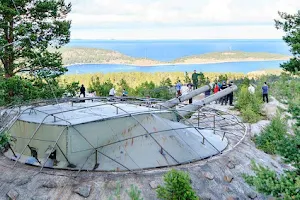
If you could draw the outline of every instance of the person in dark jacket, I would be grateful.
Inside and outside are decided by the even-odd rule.
[[[229,100],[229,105],[232,106],[233,106],[233,92],[232,92],[228,94],[227,96],[228,102]],[[233,81],[231,81],[228,85],[228,87],[231,87],[233,85]]]
[[[265,100],[268,104],[268,91],[269,89],[267,84],[266,81],[262,87],[263,100],[265,103]]]
[[[210,88],[209,90],[205,91],[205,98],[209,96],[210,96],[211,92]]]
[[[221,98],[221,105],[223,105],[224,101],[226,106],[227,104],[227,100],[228,102],[227,95]],[[225,81],[224,81],[220,89],[223,90],[225,90],[227,87],[227,85]]]
[[[80,97],[82,93],[85,98],[85,88],[83,84],[82,85],[80,89],[80,95],[79,95]]]
[[[192,74],[193,88],[194,90],[197,89],[198,85],[198,78],[199,74],[195,72],[197,71],[195,69],[193,74]]]

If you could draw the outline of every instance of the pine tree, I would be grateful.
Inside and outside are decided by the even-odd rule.
[[[1,62],[3,65],[5,76],[8,78],[13,76],[17,73],[27,71],[32,75],[36,75],[44,77],[56,77],[68,70],[62,66],[62,61],[61,54],[55,51],[54,50],[69,42],[70,38],[70,30],[71,22],[66,19],[67,15],[71,9],[71,4],[66,5],[64,0],[0,0],[0,54]]]
[[[300,22],[300,9],[296,14],[292,15],[293,14],[288,14],[283,12],[279,12],[280,18],[281,16],[282,21],[278,20],[275,20],[275,25],[277,29],[282,29],[285,33],[286,31],[286,36],[283,37],[283,40],[287,43],[290,48],[291,53],[293,54],[293,58],[292,58],[287,62],[286,62],[280,65],[284,70],[292,73],[293,74],[299,74],[300,68],[300,28],[299,30]]]

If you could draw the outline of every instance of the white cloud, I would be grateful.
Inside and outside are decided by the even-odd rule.
[[[128,39],[132,40],[147,39],[276,39],[281,37],[282,33],[278,31],[272,26],[207,26],[209,27],[203,26],[199,27],[178,27],[174,28],[170,27],[166,28],[145,28],[136,30],[134,29],[105,29],[105,31],[98,29],[80,29],[72,32],[72,38],[75,39]]]
[[[150,34],[157,35],[167,33],[172,36],[172,29],[181,32],[188,29],[194,31],[199,30],[211,33],[217,38],[236,37],[237,34],[232,31],[242,32],[241,26],[248,27],[249,32],[245,32],[244,38],[255,37],[266,37],[269,33],[269,38],[280,37],[274,26],[273,19],[278,17],[277,10],[293,13],[300,9],[300,0],[253,0],[249,1],[241,0],[142,0],[71,0],[73,7],[72,11],[69,16],[72,21],[72,38],[80,38],[88,36],[100,38],[124,37],[131,36],[135,32],[143,33],[143,36],[139,35],[139,38],[143,38],[155,37]],[[186,33],[184,35],[176,33],[180,37],[188,38],[193,37],[205,37],[206,34],[200,33]],[[258,32],[253,28],[258,25],[264,25],[256,29],[264,32]],[[221,32],[214,34],[214,29]],[[151,30],[151,34],[146,30]],[[226,32],[226,36],[222,35]]]

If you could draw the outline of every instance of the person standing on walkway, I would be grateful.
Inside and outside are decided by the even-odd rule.
[[[176,87],[177,95],[177,97],[181,96],[181,89],[182,85],[179,79],[178,81],[175,87]]]
[[[268,90],[269,90],[268,86],[266,82],[264,82],[264,85],[262,87],[263,101],[268,103]]]
[[[193,88],[194,90],[198,88],[198,75],[200,74],[196,73],[196,71],[195,69],[193,74],[192,74]]]
[[[80,89],[80,93],[79,98],[81,95],[82,93],[84,98],[85,96],[85,90],[86,90],[83,84],[82,85]]]
[[[116,96],[115,95],[115,89],[113,88],[111,88],[109,92],[109,96],[112,97]]]
[[[188,89],[188,93],[192,91],[192,88],[193,84],[189,82],[187,85]],[[189,104],[192,104],[192,98],[189,99]]]
[[[219,92],[220,89],[218,84],[216,81],[213,88],[213,93],[215,94]],[[220,100],[218,99],[214,102],[217,104]]]
[[[227,100],[228,102],[227,95],[221,98],[221,105],[223,105],[224,101],[226,106],[227,104]],[[221,90],[225,90],[227,87],[227,85],[225,81],[224,81],[221,87]]]
[[[227,96],[228,101],[229,99],[229,105],[232,106],[233,106],[233,92],[229,93]],[[228,87],[231,87],[233,85],[233,81],[231,81],[228,85]]]

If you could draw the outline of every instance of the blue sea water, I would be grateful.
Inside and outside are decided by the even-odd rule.
[[[236,72],[247,73],[252,71],[268,69],[278,69],[280,64],[285,61],[254,61],[252,62],[231,62],[227,63],[205,64],[195,64],[173,65],[147,66],[137,66],[114,64],[83,64],[75,65],[68,67],[69,72],[68,70],[67,74],[76,74],[97,73],[126,72],[192,72],[195,68],[199,73],[199,71],[204,72]]]
[[[72,40],[67,46],[74,47],[79,47],[98,48],[114,50],[133,57],[153,59],[163,61],[170,61],[185,56],[196,55],[213,52],[228,51],[263,52],[276,53],[290,55],[288,46],[281,40],[142,40],[138,41],[128,40],[124,41],[118,40]],[[100,72],[104,73],[113,72],[129,72],[133,71],[152,72],[186,71],[191,71],[195,68],[200,71],[209,72],[242,72],[246,73],[251,71],[263,69],[274,69],[279,68],[279,64],[284,61],[264,61],[262,62],[248,62],[226,63],[211,64],[191,65],[175,65],[148,67],[121,65],[116,65],[90,64],[70,66],[68,74],[81,73],[89,73]]]

